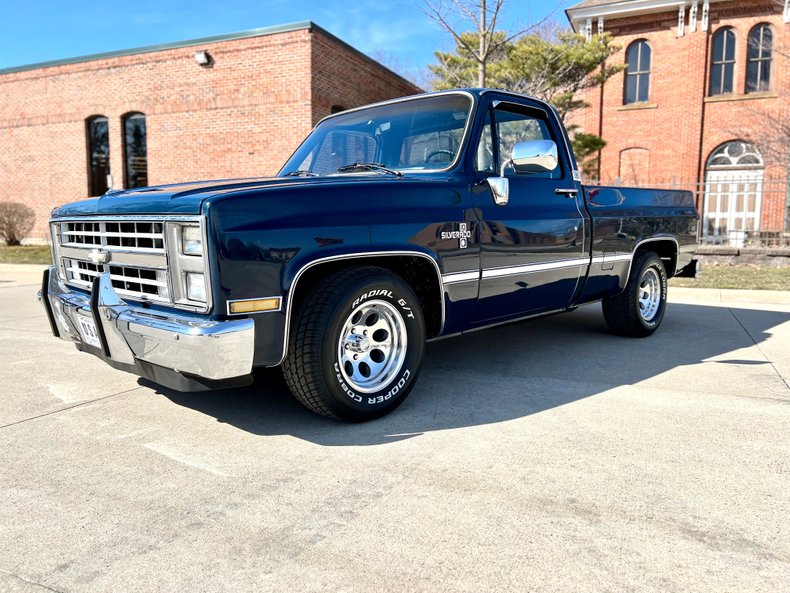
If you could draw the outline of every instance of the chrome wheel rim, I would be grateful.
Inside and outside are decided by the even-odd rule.
[[[407,335],[405,323],[399,311],[389,303],[381,300],[371,300],[363,303],[354,308],[343,324],[338,342],[337,356],[341,373],[344,379],[351,388],[361,393],[370,393],[382,390],[397,374],[403,365],[407,350]]]
[[[661,302],[662,294],[660,278],[658,273],[654,268],[650,268],[644,274],[641,279],[638,294],[638,304],[640,314],[644,321],[649,322],[653,320],[658,312]]]

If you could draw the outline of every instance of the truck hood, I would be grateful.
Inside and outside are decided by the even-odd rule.
[[[173,214],[192,215],[200,213],[203,201],[212,196],[233,192],[266,188],[273,186],[300,185],[307,179],[312,180],[317,178],[278,177],[271,178],[237,179],[183,183],[127,190],[111,190],[100,197],[66,204],[52,211],[52,217],[61,217],[103,215],[148,214]]]

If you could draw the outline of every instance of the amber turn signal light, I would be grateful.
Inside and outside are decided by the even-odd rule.
[[[239,314],[259,312],[270,311],[275,311],[280,309],[281,301],[281,297],[271,297],[273,298],[254,299],[229,302],[229,312],[232,314]]]

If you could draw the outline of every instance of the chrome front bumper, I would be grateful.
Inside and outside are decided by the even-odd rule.
[[[92,352],[122,366],[140,366],[140,361],[185,374],[210,380],[223,380],[249,375],[252,370],[255,337],[253,319],[214,321],[203,317],[175,312],[165,313],[125,303],[114,290],[108,272],[97,276],[90,295],[70,290],[59,277],[57,267],[53,266],[46,271],[40,297],[44,303],[54,334],[64,340],[76,343],[81,350]],[[79,330],[78,316],[85,316],[95,323],[101,341],[101,350],[88,345]]]

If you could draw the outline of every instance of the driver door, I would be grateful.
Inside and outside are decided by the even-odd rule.
[[[559,164],[553,171],[517,174],[511,166],[506,165],[503,171],[510,187],[506,205],[495,205],[490,191],[474,191],[474,204],[482,214],[480,241],[482,269],[476,323],[485,323],[561,309],[569,305],[590,260],[584,246],[584,220],[580,203],[580,186],[573,178],[573,169],[566,148],[563,132],[559,130],[557,118],[540,106],[507,101],[492,101],[481,136],[475,166],[485,186],[484,176],[498,176],[503,163],[508,163],[515,143],[533,140],[552,140],[558,147]]]

